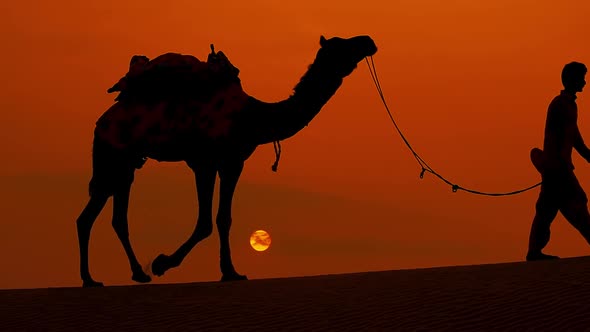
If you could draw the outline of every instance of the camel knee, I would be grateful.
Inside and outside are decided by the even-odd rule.
[[[193,237],[199,241],[205,239],[211,235],[212,235],[213,230],[212,223],[212,219],[210,218],[199,218]]]
[[[229,216],[218,215],[216,221],[217,228],[220,234],[228,234],[231,227],[232,222],[232,218]]]
[[[123,238],[125,238],[129,236],[128,227],[128,223],[127,218],[117,217],[115,216],[112,221],[112,226],[116,233],[118,237]]]
[[[84,209],[79,216],[76,221],[78,231],[85,230],[87,231],[91,229],[94,222],[95,222],[96,218],[106,203],[108,197],[100,196],[96,197],[92,197]]]
[[[84,218],[82,215],[77,219],[76,224],[78,233],[85,233],[89,232],[93,223],[93,220],[89,218]]]

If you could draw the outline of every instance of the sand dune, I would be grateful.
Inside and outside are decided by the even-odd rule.
[[[99,289],[59,288],[0,291],[0,329],[9,331],[30,330],[72,331],[189,330],[199,331],[214,330],[414,330],[543,330],[590,330],[590,256],[543,262],[525,263],[525,262],[388,271],[275,279],[264,279],[226,283],[212,282],[181,284],[116,286]]]

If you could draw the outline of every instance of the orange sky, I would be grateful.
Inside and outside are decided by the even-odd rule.
[[[527,156],[531,147],[541,145],[547,104],[561,89],[559,77],[563,64],[575,60],[590,64],[590,4],[587,0],[567,1],[533,0],[352,2],[303,0],[286,4],[275,1],[166,1],[113,1],[38,1],[12,2],[0,11],[1,62],[0,103],[2,111],[0,151],[5,158],[0,167],[2,214],[0,253],[3,269],[0,288],[79,286],[75,220],[86,202],[94,121],[114,102],[106,90],[126,72],[130,55],[143,54],[154,57],[165,52],[189,53],[205,60],[211,42],[237,65],[245,92],[265,101],[285,99],[315,56],[320,35],[348,37],[367,33],[380,47],[375,59],[382,86],[398,122],[408,139],[431,166],[462,186],[485,191],[511,191],[540,181]],[[272,145],[261,146],[248,162],[236,192],[231,240],[235,267],[251,278],[259,278],[523,260],[538,189],[517,196],[497,198],[456,193],[432,176],[418,177],[420,169],[393,128],[379,100],[365,63],[361,63],[311,124],[285,143],[278,174],[269,170],[274,158]],[[149,162],[137,174],[129,212],[131,239],[142,264],[161,252],[172,253],[192,232],[197,213],[193,175],[183,164]],[[110,203],[100,216],[92,234],[90,260],[93,277],[108,284],[131,284],[127,259],[110,226]],[[174,269],[154,282],[202,281],[219,279],[217,234],[197,246],[179,269]],[[560,215],[554,224],[548,252],[564,256],[588,255],[590,248]],[[270,250],[260,254],[249,248],[248,235],[256,229],[266,229],[274,237]],[[579,95],[579,127],[590,143],[589,91]],[[577,154],[574,159],[581,184],[590,191],[590,169]]]

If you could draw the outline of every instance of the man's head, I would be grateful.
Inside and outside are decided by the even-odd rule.
[[[586,83],[585,76],[587,72],[587,68],[584,64],[577,62],[572,62],[565,65],[562,71],[561,78],[564,88],[568,91],[576,93],[577,92],[581,92]]]

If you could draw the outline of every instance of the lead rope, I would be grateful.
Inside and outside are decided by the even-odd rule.
[[[526,188],[508,192],[496,193],[490,192],[486,192],[465,188],[453,183],[438,173],[425,162],[412,147],[401,131],[393,117],[387,104],[378,79],[375,65],[372,56],[370,56],[370,64],[367,58],[365,59],[370,71],[374,83],[377,89],[379,95],[392,123],[404,142],[411,152],[421,167],[420,178],[422,180],[426,171],[434,175],[444,182],[451,186],[453,192],[457,192],[458,190],[462,190],[474,194],[490,196],[504,196],[513,195],[527,191],[541,185],[541,182]]]

